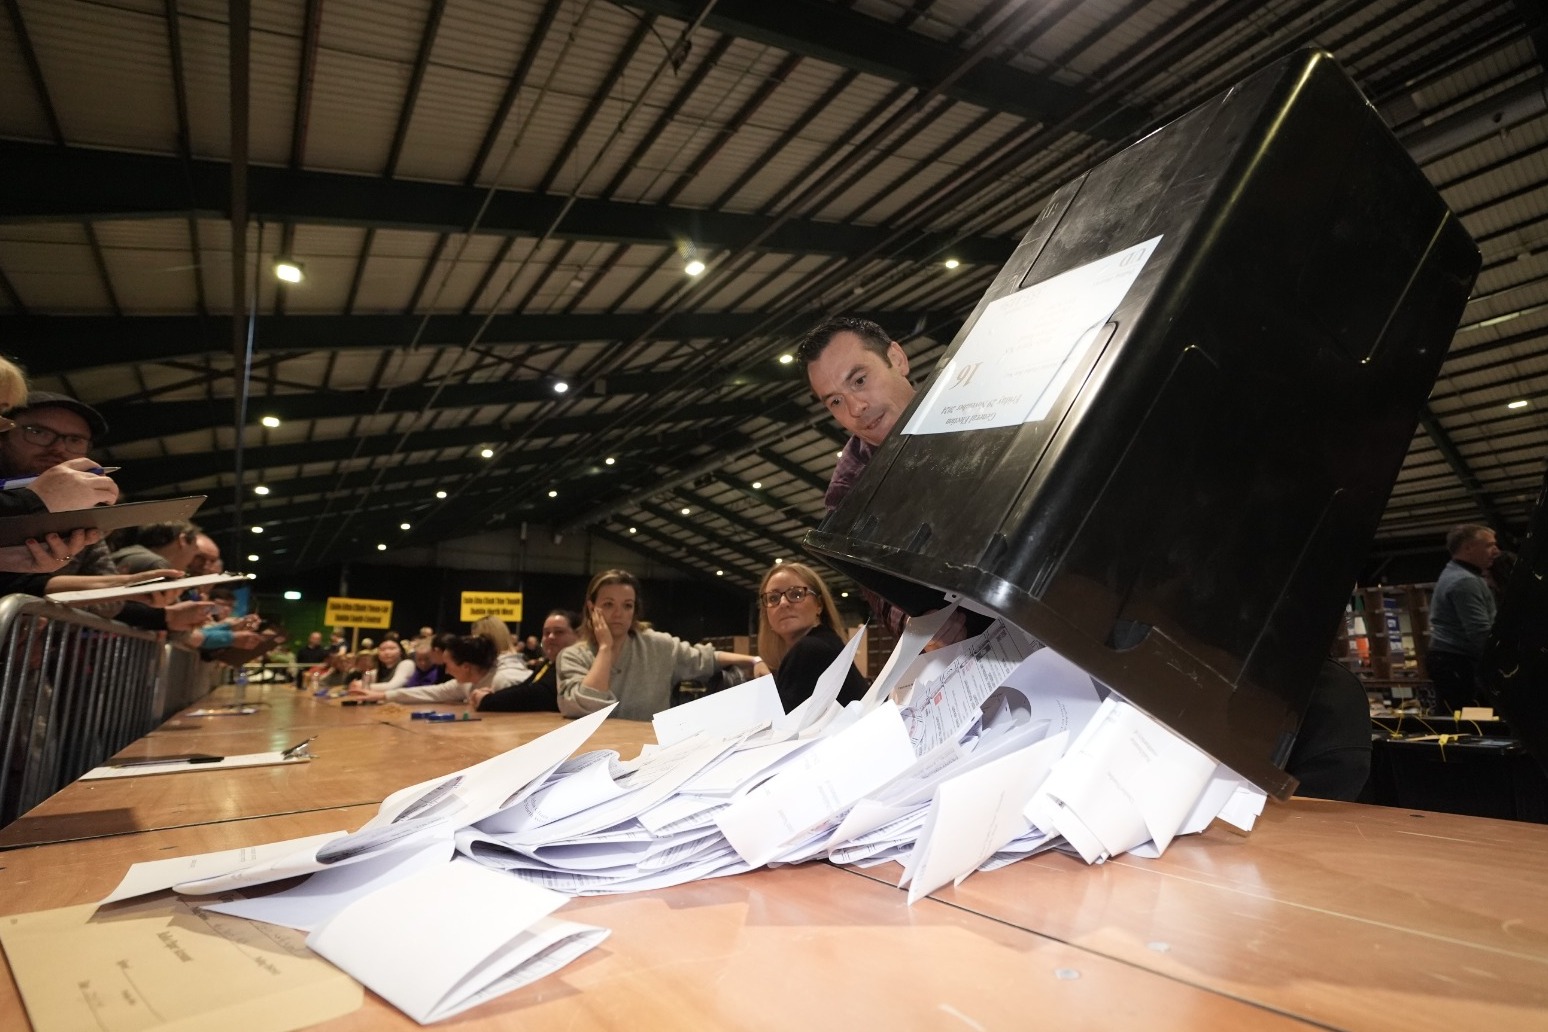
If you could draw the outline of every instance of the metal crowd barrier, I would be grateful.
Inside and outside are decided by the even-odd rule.
[[[190,702],[189,693],[200,690],[195,676],[204,674],[197,654],[181,647],[164,646],[156,633],[138,630],[91,613],[24,595],[0,597],[0,761],[0,827],[11,821],[160,724],[165,716]]]

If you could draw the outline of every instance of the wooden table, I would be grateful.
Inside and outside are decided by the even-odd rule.
[[[342,706],[342,700],[319,700],[282,685],[245,689],[246,700],[260,706],[255,714],[190,718],[188,712],[232,703],[236,689],[229,685],[170,719],[160,728],[118,753],[115,761],[189,753],[236,755],[281,750],[309,737],[315,761],[305,764],[220,770],[209,769],[109,780],[77,781],[0,831],[0,849],[379,802],[394,789],[450,773],[530,741],[566,723],[558,714],[487,713],[483,719],[443,723],[412,719],[412,713],[429,710],[462,716],[462,706]],[[649,723],[613,721],[605,723],[585,748],[612,748],[631,758],[653,737]]]
[[[1305,1029],[1304,1024],[1218,993],[1207,992],[933,899],[905,907],[903,894],[878,881],[821,863],[705,881],[656,892],[572,900],[561,912],[565,917],[610,928],[610,939],[562,971],[455,1019],[461,1029],[668,1029],[691,1030],[822,1028],[1022,1029],[1047,1020],[1070,1028],[1148,1027],[1167,1032],[1204,1028]],[[13,850],[0,856],[0,914],[64,906],[105,896],[133,859],[201,852],[358,826],[375,808],[353,807]],[[415,1029],[418,1025],[369,992],[361,1011],[318,1027],[333,1030]],[[25,1013],[9,977],[0,988],[0,1028],[25,1028]]]
[[[936,893],[944,901],[1145,970],[1332,1027],[1409,1029],[1548,1028],[1548,826],[1351,804],[1299,799],[1268,807],[1251,836],[1243,836],[1218,823],[1203,835],[1178,840],[1158,861],[1120,858],[1094,869],[1062,855],[1043,855]]]
[[[574,899],[561,914],[613,929],[610,940],[563,971],[457,1018],[460,1027],[744,1029],[825,1028],[1023,1029],[1048,1024],[1078,1028],[1234,1029],[1542,1029],[1548,1019],[1548,827],[1371,807],[1297,800],[1269,807],[1254,834],[1246,837],[1218,824],[1203,835],[1180,839],[1158,862],[1121,858],[1096,868],[1050,854],[972,878],[910,908],[896,888],[897,865],[862,870],[807,863],[629,896]],[[322,760],[276,773],[297,781],[271,785],[189,774],[175,797],[134,794],[111,800],[73,784],[23,819],[95,839],[19,844],[0,854],[0,914],[43,909],[100,899],[131,862],[358,827],[375,812],[374,801],[434,768],[456,769],[561,724],[552,715],[490,714],[483,721],[428,725],[387,709],[294,700],[289,713],[318,734]],[[223,736],[290,735],[276,701],[269,725],[246,730],[159,731],[134,748],[164,748],[167,738],[203,744]],[[329,1029],[413,1028],[411,1021],[369,993],[367,1006]],[[649,725],[611,720],[586,748],[613,747],[627,756],[650,737]],[[0,1028],[25,1027],[16,991],[8,979],[0,989]]]

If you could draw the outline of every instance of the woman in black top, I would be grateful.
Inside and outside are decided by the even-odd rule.
[[[580,615],[572,611],[556,608],[545,618],[540,646],[543,662],[536,668],[530,680],[514,686],[497,690],[473,700],[480,711],[558,711],[557,698],[557,680],[554,662],[559,652],[579,640]]]
[[[818,678],[845,647],[844,628],[829,590],[815,570],[799,562],[778,563],[765,573],[759,588],[759,623],[758,648],[764,663],[773,674],[782,704],[788,712],[812,694]],[[838,696],[840,705],[861,699],[869,686],[852,663]]]

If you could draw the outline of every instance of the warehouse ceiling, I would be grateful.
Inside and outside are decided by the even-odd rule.
[[[797,553],[844,439],[782,356],[802,330],[829,314],[866,314],[903,342],[916,372],[931,369],[1047,197],[1073,176],[1265,64],[1310,44],[1329,49],[1358,83],[1481,245],[1485,265],[1378,532],[1377,556],[1434,548],[1447,525],[1471,519],[1521,531],[1543,474],[1548,376],[1548,135],[1543,4],[1494,0],[1323,2],[1120,0],[274,0],[7,0],[0,39],[0,340],[45,387],[98,405],[113,428],[98,456],[116,465],[128,498],[208,494],[198,519],[210,530],[260,542],[261,569],[289,570],[526,523],[616,540],[697,575],[751,586],[772,556]],[[288,287],[270,273],[279,256],[302,262],[305,281]]]

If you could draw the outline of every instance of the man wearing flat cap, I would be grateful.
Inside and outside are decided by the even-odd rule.
[[[30,390],[25,403],[3,414],[13,425],[0,435],[0,478],[20,478],[67,470],[78,483],[68,485],[64,505],[29,488],[14,489],[6,494],[30,499],[34,511],[61,511],[117,502],[119,491],[110,477],[89,472],[95,465],[87,455],[97,439],[107,433],[107,423],[94,408],[66,395]],[[97,612],[146,629],[163,630],[190,629],[204,623],[207,613],[202,603],[176,603],[162,608],[134,601],[91,606]],[[117,569],[104,542],[89,544],[47,577],[75,574],[118,577]]]
[[[119,492],[111,478],[89,472],[94,465],[87,455],[94,441],[108,430],[105,420],[93,407],[64,395],[31,390],[25,403],[3,414],[15,425],[0,435],[0,478],[39,477],[34,486],[7,490],[8,499],[21,511],[60,511],[115,503]],[[53,574],[108,574],[117,572],[105,546],[100,543],[88,546]],[[61,480],[61,486],[44,488],[43,473],[52,481]]]
[[[119,490],[110,478],[89,472],[94,466],[86,454],[94,440],[106,433],[107,425],[97,410],[68,396],[32,390],[25,403],[4,414],[15,425],[0,436],[0,478],[38,477],[32,486],[6,491],[5,515],[44,511],[61,511],[115,503]]]

